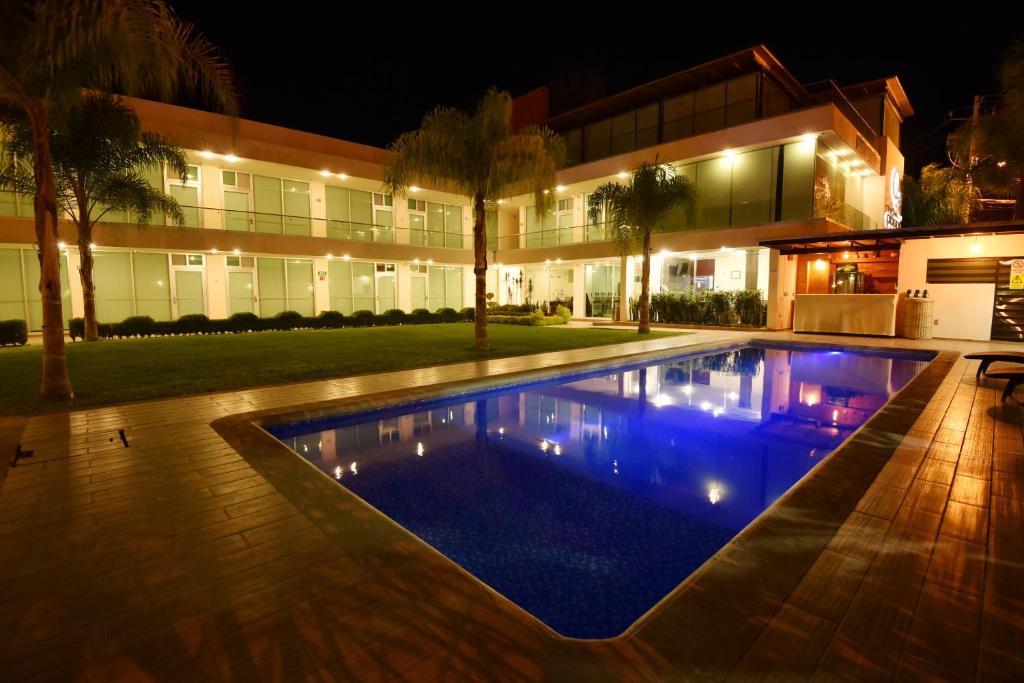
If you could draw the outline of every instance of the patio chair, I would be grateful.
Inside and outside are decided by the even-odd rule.
[[[988,369],[991,364],[995,362],[1018,363],[1024,363],[1024,352],[1008,351],[988,351],[984,352],[977,352],[965,354],[963,358],[970,359],[976,359],[981,361],[976,374],[976,379],[980,378],[983,373]]]
[[[1015,388],[1024,383],[1024,365],[1019,362],[996,362],[991,364],[985,374],[986,377],[994,379],[1006,379],[1007,383],[1002,395],[1001,400],[1003,402],[1012,395]]]

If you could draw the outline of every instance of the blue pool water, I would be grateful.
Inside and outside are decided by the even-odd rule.
[[[622,632],[717,551],[843,441],[925,366],[930,356],[774,347],[746,347],[704,356],[674,358],[647,365],[606,370],[359,415],[269,427],[280,440],[344,486],[563,635],[584,638],[612,637]]]

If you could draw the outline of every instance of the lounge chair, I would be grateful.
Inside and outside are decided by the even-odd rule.
[[[987,378],[998,379],[1005,379],[1007,382],[1000,401],[1005,402],[1007,398],[1011,396],[1015,388],[1024,383],[1024,365],[1019,362],[994,362],[987,370],[985,374]]]
[[[1008,351],[987,351],[965,354],[964,358],[969,359],[976,359],[981,361],[976,374],[976,379],[981,377],[993,362],[1018,363],[1024,363],[1024,352]]]

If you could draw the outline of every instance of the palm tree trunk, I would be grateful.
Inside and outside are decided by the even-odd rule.
[[[98,326],[96,316],[95,287],[93,275],[94,259],[91,247],[91,220],[87,212],[82,210],[77,228],[78,234],[78,246],[80,257],[79,273],[83,292],[84,316],[84,341],[89,342],[98,341]]]
[[[487,265],[486,242],[485,213],[485,204],[483,195],[476,195],[475,200],[475,219],[473,233],[474,248],[475,302],[474,326],[475,330],[474,349],[488,349],[486,298],[486,277]]]
[[[36,235],[39,249],[40,271],[39,289],[41,297],[43,320],[43,364],[41,394],[46,400],[70,400],[73,396],[68,371],[64,336],[65,332],[62,309],[58,239],[58,224],[55,181],[50,153],[48,122],[43,103],[35,101],[28,111],[33,141],[33,159],[36,190],[34,200]]]
[[[650,228],[644,228],[643,251],[641,270],[641,289],[638,331],[639,334],[645,334],[650,333],[650,310],[649,301],[650,297],[649,292],[651,246],[651,232]]]

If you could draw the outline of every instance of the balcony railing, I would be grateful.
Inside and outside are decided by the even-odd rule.
[[[612,240],[609,223],[592,223],[591,224],[548,229],[498,237],[498,248],[503,250],[513,249],[548,247],[597,242],[607,242]]]
[[[461,249],[470,247],[471,239],[460,233],[446,232],[353,221],[345,221],[280,214],[275,214],[182,205],[186,225],[179,226],[160,216],[146,225],[164,225],[186,229],[207,229],[241,233],[318,237],[348,241]],[[139,221],[127,217],[107,215],[102,222],[139,225]]]

